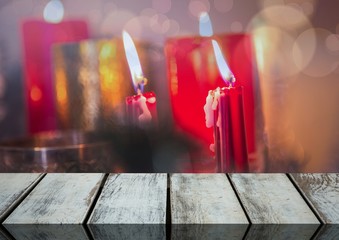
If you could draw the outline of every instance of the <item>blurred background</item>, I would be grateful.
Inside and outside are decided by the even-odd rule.
[[[338,15],[339,1],[335,0],[208,0],[189,0],[185,1],[167,0],[144,0],[140,1],[124,0],[61,0],[64,10],[63,21],[75,19],[85,21],[88,25],[88,31],[83,38],[95,41],[120,37],[123,29],[127,30],[135,39],[147,45],[146,50],[152,64],[149,70],[157,95],[162,96],[158,100],[159,118],[170,122],[171,117],[166,68],[166,61],[163,50],[167,38],[195,35],[199,34],[199,15],[203,10],[209,13],[216,34],[246,32],[252,34],[257,68],[255,72],[258,82],[257,97],[261,99],[259,108],[262,115],[262,129],[259,138],[264,146],[261,150],[268,160],[271,171],[294,170],[309,172],[339,172],[339,26]],[[28,125],[24,61],[24,35],[22,27],[25,22],[34,19],[49,21],[58,21],[59,17],[55,13],[61,10],[57,0],[53,0],[52,10],[45,9],[49,1],[45,0],[0,0],[0,140],[11,139],[29,135],[30,131]]]

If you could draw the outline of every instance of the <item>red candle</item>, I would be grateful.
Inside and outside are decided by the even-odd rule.
[[[51,55],[51,48],[54,43],[72,42],[82,40],[88,38],[88,31],[86,22],[82,21],[65,21],[55,24],[46,22],[42,20],[28,20],[23,23],[22,27],[24,54],[24,67],[25,89],[28,119],[28,131],[31,134],[43,131],[54,130],[57,128],[57,121],[56,114],[55,99],[53,87]]]
[[[244,113],[243,98],[243,86],[234,87],[235,77],[229,69],[217,42],[212,40],[215,55],[217,64],[222,77],[229,86],[221,89],[219,88],[213,91],[209,91],[204,108],[206,120],[206,125],[208,128],[213,126],[214,130],[214,146],[212,146],[212,150],[214,150],[218,165],[218,170],[221,172],[246,172],[249,170],[248,165],[248,160]]]
[[[205,103],[206,92],[224,84],[224,82],[218,71],[216,66],[212,47],[210,43],[211,37],[205,37],[193,36],[195,37],[173,38],[167,40],[165,47],[169,83],[170,97],[175,127],[196,139],[200,140],[202,147],[205,151],[209,151],[209,145],[214,140],[212,132],[208,129],[202,127],[205,123],[204,115],[202,109]],[[256,118],[255,113],[254,85],[255,81],[254,72],[254,67],[251,36],[246,34],[225,34],[223,35],[215,35],[222,48],[224,55],[228,57],[228,62],[233,72],[237,77],[237,81],[234,84],[235,87],[242,86],[244,94],[244,107],[246,135],[249,156],[254,159],[256,150],[255,127]]]
[[[123,41],[127,60],[131,74],[133,84],[137,95],[131,96],[126,97],[126,107],[127,123],[132,125],[139,126],[155,126],[157,119],[156,101],[156,97],[154,92],[149,92],[143,93],[144,87],[147,83],[147,79],[144,77],[141,66],[137,51],[133,41],[130,35],[125,31],[123,33]]]

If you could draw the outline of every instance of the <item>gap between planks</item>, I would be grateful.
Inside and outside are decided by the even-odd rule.
[[[320,225],[316,232],[320,231],[319,230],[325,223],[320,216],[320,213],[319,215],[318,211],[309,200],[303,191],[298,185],[294,179],[291,175],[292,174],[288,173],[286,174],[289,179],[292,183],[303,199],[309,207],[313,213],[317,218],[320,223]]]

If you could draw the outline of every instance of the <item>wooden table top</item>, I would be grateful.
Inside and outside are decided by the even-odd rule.
[[[50,173],[46,174],[12,173],[10,174],[0,174],[0,239],[36,239],[36,236],[43,236],[41,239],[185,239],[324,239],[339,236],[339,174],[163,174],[115,174],[93,173]]]

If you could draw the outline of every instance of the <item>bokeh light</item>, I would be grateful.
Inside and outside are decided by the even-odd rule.
[[[329,50],[335,52],[339,51],[339,34],[330,34],[326,39],[326,45]]]
[[[165,14],[166,13],[170,11],[171,9],[172,2],[171,1],[173,0],[152,0],[152,5],[153,9],[154,9],[159,13]]]
[[[231,27],[231,31],[236,33],[241,32],[243,31],[243,27],[242,23],[238,21],[234,21],[233,23],[232,21]]]
[[[40,101],[42,97],[42,92],[40,88],[36,86],[34,86],[31,88],[30,95],[31,99],[36,102]]]
[[[118,34],[120,35],[125,26],[126,23],[131,19],[135,17],[135,15],[131,11],[123,9],[119,9],[112,12],[107,15],[101,25],[101,34],[106,35],[114,35]]]
[[[215,9],[219,12],[224,13],[229,12],[233,7],[234,1],[232,0],[215,0],[213,1]]]
[[[289,29],[296,29],[300,27],[304,26],[309,23],[309,19],[307,17],[303,12],[299,11],[293,7],[289,6],[284,6],[280,5],[282,6],[274,6],[266,8],[260,13],[263,18],[264,19],[272,24],[273,24],[282,28]]]
[[[64,8],[62,2],[59,0],[50,0],[52,1],[48,2],[44,10],[43,14],[45,21],[53,23],[58,23],[62,21],[64,14]]]
[[[189,8],[189,12],[191,15],[192,16],[196,18],[200,18],[199,17],[201,13],[202,12],[209,12],[210,8],[210,5],[208,1],[205,1],[191,0],[188,7]]]
[[[333,34],[331,32],[325,29],[321,28],[311,28],[302,34],[306,34],[305,38],[314,34],[316,43],[313,56],[310,62],[303,69],[303,73],[309,76],[314,77],[324,77],[331,73],[331,72],[335,70],[336,66],[337,56],[330,53],[326,44],[326,40]],[[308,44],[305,40],[302,44]],[[334,46],[335,48],[337,44],[335,42]]]

